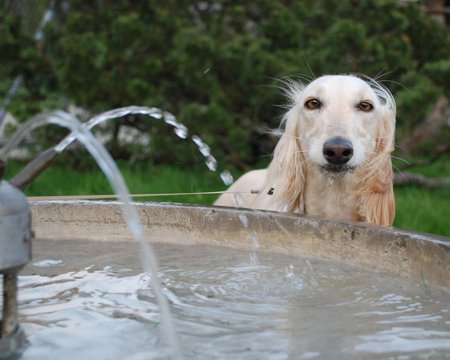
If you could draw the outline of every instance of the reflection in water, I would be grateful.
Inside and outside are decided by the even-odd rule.
[[[450,351],[450,302],[447,293],[431,289],[425,290],[418,284],[338,263],[258,252],[258,264],[250,264],[248,252],[209,246],[178,246],[165,244],[156,246],[161,265],[160,276],[165,292],[170,302],[184,357],[194,359],[222,358],[277,359],[293,358],[302,359],[387,359],[447,358]],[[122,358],[133,359],[166,358],[165,348],[160,346],[159,317],[154,294],[148,290],[149,275],[136,272],[123,266],[110,266],[100,270],[89,268],[52,277],[24,276],[20,279],[21,320],[31,344],[22,357],[27,360],[38,359]]]

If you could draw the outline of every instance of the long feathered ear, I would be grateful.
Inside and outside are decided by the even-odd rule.
[[[395,115],[395,103],[392,96],[387,90],[376,84],[379,96],[384,95],[381,98],[384,102],[385,111],[378,131],[374,153],[366,165],[362,168],[360,173],[361,179],[361,187],[358,194],[357,210],[363,220],[374,224],[386,226],[392,226],[395,215],[395,201],[393,189],[393,180],[394,176],[391,159],[391,154],[394,149]]]
[[[296,104],[295,94],[292,92],[291,97],[293,104],[291,108],[284,116],[285,130],[275,149],[273,158],[268,168],[265,185],[260,193],[259,198],[263,198],[267,196],[271,196],[269,210],[284,211],[293,212],[303,214],[304,210],[303,192],[306,174],[304,158],[301,145],[300,136],[300,121]],[[297,88],[298,92],[301,89]]]

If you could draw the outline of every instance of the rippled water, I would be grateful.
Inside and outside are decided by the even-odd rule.
[[[450,298],[448,293],[436,289],[424,288],[418,284],[338,263],[257,252],[258,262],[254,262],[248,252],[209,246],[184,246],[160,245],[157,248],[161,266],[160,273],[163,287],[169,299],[184,358],[192,359],[450,359]],[[159,316],[155,298],[149,290],[149,277],[123,265],[100,268],[90,267],[52,277],[33,275],[21,276],[19,293],[21,322],[30,342],[23,355],[22,359],[137,359],[166,358],[167,353],[160,341]],[[46,262],[37,262],[30,267],[57,266],[66,259],[46,259]]]

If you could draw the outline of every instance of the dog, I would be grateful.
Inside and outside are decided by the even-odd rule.
[[[290,81],[286,91],[291,103],[283,119],[284,131],[275,149],[272,161],[267,169],[250,171],[242,176],[224,193],[217,199],[214,205],[287,212],[340,221],[356,221],[391,227],[395,214],[395,203],[393,189],[393,174],[391,154],[394,149],[396,106],[393,96],[387,89],[373,79],[351,75],[327,75],[318,78],[306,85]]]

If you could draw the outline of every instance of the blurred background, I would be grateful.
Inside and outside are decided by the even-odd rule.
[[[278,139],[269,130],[278,128],[286,103],[282,90],[285,79],[304,81],[329,73],[361,73],[377,79],[394,93],[398,107],[395,159],[397,211],[396,226],[450,236],[450,107],[449,103],[450,55],[448,24],[450,13],[450,1],[352,0],[310,0],[210,1],[176,0],[157,1],[105,0],[89,1],[67,0],[1,0],[0,5],[0,146],[10,136],[19,123],[44,110],[63,109],[84,120],[109,109],[131,105],[157,107],[172,113],[194,134],[199,135],[211,148],[219,163],[218,171],[227,168],[237,177],[247,170],[266,166]],[[96,131],[124,173],[132,193],[157,193],[225,190],[217,173],[210,172],[203,163],[203,158],[194,144],[177,138],[170,127],[161,122],[140,116],[128,116]],[[108,183],[84,150],[72,149],[61,155],[56,164],[27,188],[27,195],[110,194]],[[8,178],[36,154],[60,141],[68,132],[55,126],[36,130],[8,162]],[[164,200],[208,204],[215,200],[210,196],[193,195],[189,197],[170,196]]]

